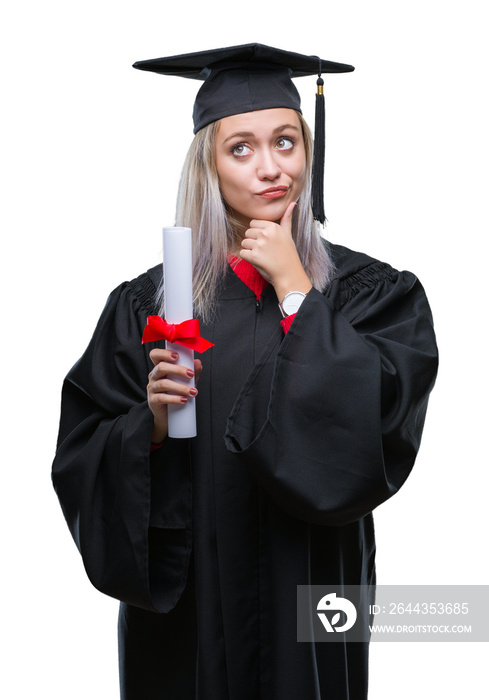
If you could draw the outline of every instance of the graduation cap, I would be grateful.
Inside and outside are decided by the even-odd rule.
[[[196,96],[193,113],[194,133],[211,123],[227,116],[271,108],[290,108],[300,112],[300,96],[291,78],[314,75],[318,75],[317,85],[313,167],[312,202],[314,218],[324,224],[325,219],[323,199],[325,124],[323,85],[322,73],[341,73],[353,71],[353,66],[321,59],[316,56],[309,56],[279,49],[256,43],[135,62],[134,68],[169,75],[205,81]]]

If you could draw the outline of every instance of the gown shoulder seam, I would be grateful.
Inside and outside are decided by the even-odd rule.
[[[142,308],[149,312],[154,313],[157,305],[156,299],[157,289],[148,272],[145,272],[140,275],[131,281],[128,285],[134,295],[140,303]]]
[[[396,270],[387,263],[378,261],[374,261],[357,271],[345,277],[339,277],[335,280],[339,287],[339,295],[342,306],[350,301],[362,291],[366,289],[372,289],[381,283],[386,281],[388,282],[393,281],[396,275]]]

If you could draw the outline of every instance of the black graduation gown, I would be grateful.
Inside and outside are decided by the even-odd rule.
[[[436,374],[437,354],[430,310],[423,290],[416,276],[334,244],[330,250],[338,272],[324,294],[312,289],[284,337],[274,289],[269,285],[258,302],[249,288],[229,269],[215,322],[201,327],[202,335],[216,344],[204,355],[197,402],[198,436],[191,440],[167,439],[161,449],[150,454],[152,415],[146,403],[147,375],[153,366],[141,339],[147,316],[155,312],[153,297],[161,275],[159,266],[113,291],[86,351],[64,382],[58,449],[53,468],[53,482],[91,582],[101,591],[122,601],[119,622],[121,693],[123,700],[364,700],[367,696],[367,644],[297,643],[296,638],[296,588],[298,584],[373,584],[375,579],[375,543],[371,511],[398,490],[410,472],[419,446],[429,394]]]

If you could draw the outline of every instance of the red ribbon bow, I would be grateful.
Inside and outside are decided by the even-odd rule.
[[[147,324],[143,332],[142,343],[150,342],[160,340],[166,340],[170,342],[179,344],[198,352],[202,352],[215,345],[201,337],[198,319],[190,319],[178,324],[169,324],[159,316],[154,315],[147,318]]]

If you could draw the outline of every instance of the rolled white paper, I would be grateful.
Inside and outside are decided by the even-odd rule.
[[[192,289],[192,248],[191,229],[184,227],[164,227],[163,232],[163,258],[164,280],[165,319],[168,323],[177,324],[193,318]],[[196,436],[196,422],[195,399],[189,398],[186,404],[168,404],[169,437],[176,438],[190,438]],[[178,352],[179,356],[178,364],[194,370],[194,351],[181,345],[166,341],[166,348]],[[169,376],[172,380],[195,387],[194,379]]]

